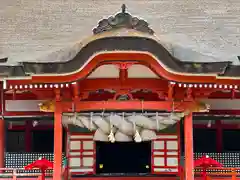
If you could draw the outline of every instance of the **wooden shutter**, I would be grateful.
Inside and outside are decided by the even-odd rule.
[[[93,140],[93,135],[91,134],[75,133],[70,135],[68,148],[69,150],[68,158],[69,157],[68,161],[69,163],[69,172],[72,174],[94,174],[95,172],[95,144]]]
[[[155,174],[177,174],[178,172],[178,166],[180,162],[180,152],[179,147],[180,147],[179,143],[179,139],[177,134],[158,134],[157,139],[152,142],[152,173]]]

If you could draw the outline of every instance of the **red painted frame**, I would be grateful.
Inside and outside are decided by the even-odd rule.
[[[96,146],[94,142],[92,137],[93,136],[92,132],[91,134],[87,133],[72,133],[68,132],[69,137],[70,135],[69,143],[71,143],[71,141],[80,141],[80,145],[79,150],[71,150],[70,148],[70,144],[68,144],[68,148],[69,147],[67,152],[68,162],[68,166],[69,164],[68,170],[70,171],[71,168],[69,163],[70,159],[70,158],[74,158],[79,157],[81,160],[81,164],[79,168],[89,168],[93,169],[93,172],[89,172],[86,174],[91,174],[95,174],[96,172],[96,163],[95,165],[96,159]],[[89,167],[83,166],[83,157],[93,157],[94,161],[94,162],[92,167]],[[85,141],[89,141],[93,142],[93,150],[84,150],[83,147],[83,142]],[[92,136],[87,139],[87,138],[82,139],[76,138],[77,139],[72,139],[71,136],[82,136],[80,135],[85,136]],[[71,172],[72,175],[83,174],[85,174],[87,173],[82,172]],[[71,152],[79,152],[80,150],[80,155],[70,155]],[[83,155],[83,152],[93,152],[93,154],[91,155]]]
[[[156,142],[157,141],[162,141],[164,144],[164,149],[159,150],[155,150],[154,147],[153,143],[152,146],[152,164],[151,166],[152,170],[152,174],[179,174],[180,157],[179,140],[178,130],[177,129],[177,133],[163,134],[159,133],[156,135],[161,136],[176,136],[176,138],[159,138],[153,141],[152,143]],[[176,150],[168,150],[167,147],[167,142],[169,141],[177,141],[178,145],[178,149]],[[154,166],[154,164],[153,162],[155,157],[162,157],[164,158],[164,162],[165,166]],[[173,157],[178,159],[178,166],[168,166],[167,163],[167,158],[169,157]],[[175,169],[178,171],[174,172],[156,172],[155,173],[154,168],[171,169]],[[177,155],[170,155],[166,154],[169,152],[177,152]],[[154,155],[154,152],[163,152],[163,155]]]

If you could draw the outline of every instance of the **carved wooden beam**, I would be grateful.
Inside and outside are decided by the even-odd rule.
[[[173,108],[173,102],[171,101],[136,101],[132,100],[134,101],[85,101],[75,102],[75,108],[76,112],[89,111],[93,111],[110,110],[114,111],[119,110],[123,111],[127,110],[134,111],[139,110],[139,111],[143,110],[164,111],[172,112]],[[174,111],[179,112],[201,112],[206,111],[206,106],[207,105],[196,102],[191,101],[187,102],[174,102]],[[72,102],[68,101],[70,102],[63,102],[61,103],[63,111],[64,112],[71,112],[72,106]]]

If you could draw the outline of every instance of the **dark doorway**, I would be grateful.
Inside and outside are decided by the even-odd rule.
[[[50,153],[53,153],[54,145],[54,130],[52,129],[48,129],[50,130],[36,130],[32,131],[32,152]],[[64,129],[63,131],[63,135],[62,139],[63,147],[63,151],[67,150],[66,149],[66,133]],[[60,136],[59,138],[61,138]]]
[[[149,142],[143,142],[139,143],[133,142],[117,142],[113,143],[107,142],[96,142],[96,170],[98,174],[107,174],[111,175],[124,173],[127,174],[131,174],[150,173],[151,171],[151,141],[147,141]]]
[[[208,129],[210,128],[198,129],[194,128],[193,132],[194,144],[194,148],[195,152],[216,152],[216,129]]]
[[[235,142],[239,139],[240,139],[240,131],[235,129],[236,130],[232,129],[224,129],[223,132],[223,151],[226,152],[239,152],[240,150],[240,144]]]
[[[54,138],[54,132],[51,128],[51,130],[46,130],[42,131],[38,130],[33,131],[32,142],[32,151],[35,152],[47,153],[51,153],[53,152]]]

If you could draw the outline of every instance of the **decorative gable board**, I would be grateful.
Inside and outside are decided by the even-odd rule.
[[[68,154],[69,168],[69,172],[72,174],[94,174],[95,172],[95,144],[93,140],[93,136],[92,134],[74,133],[69,133],[68,150],[69,148]]]
[[[176,134],[158,134],[157,139],[153,141],[152,142],[152,173],[155,174],[177,174],[178,172],[178,166],[180,163],[180,151],[179,136]]]

